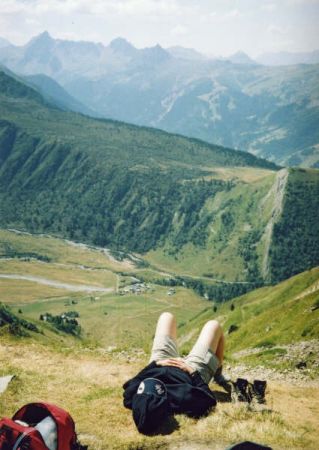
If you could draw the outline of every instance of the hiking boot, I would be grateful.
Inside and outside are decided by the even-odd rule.
[[[214,382],[223,388],[227,393],[231,393],[231,387],[230,380],[225,377],[222,373],[222,366],[220,366],[217,370],[214,375]]]
[[[237,378],[236,382],[233,382],[232,385],[231,397],[234,402],[246,402],[250,403],[250,398],[248,390],[248,381],[245,379],[241,378]]]
[[[263,380],[254,380],[253,383],[249,383],[249,387],[248,388],[249,394],[251,401],[254,401],[260,404],[266,403],[265,398],[265,393],[267,382]]]

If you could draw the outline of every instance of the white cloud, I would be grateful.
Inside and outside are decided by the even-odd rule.
[[[89,1],[85,0],[47,0],[43,1],[39,0],[34,0],[34,9],[35,13],[40,15],[43,14],[55,13],[64,15],[73,14],[89,14],[100,13],[99,12],[98,7],[104,3],[99,0],[93,0]],[[104,2],[105,5],[110,2]]]
[[[212,12],[207,15],[207,19],[205,20],[211,20],[215,22],[226,22],[241,18],[245,16],[245,14],[238,9],[236,8],[234,9],[229,10],[231,11],[221,13],[221,12],[212,11]]]
[[[2,0],[1,3],[1,14],[14,14],[22,12],[28,9],[28,5],[24,3],[19,2],[15,0]]]
[[[135,15],[152,15],[152,14],[167,15],[172,14],[177,15],[191,7],[188,7],[179,5],[176,0],[43,0],[32,0],[28,3],[24,2],[22,3],[17,0],[2,0],[6,8],[13,12],[17,12],[23,10],[30,9],[31,4],[34,13],[41,14],[53,12],[63,14],[77,13],[80,14],[91,14],[95,15],[104,14]],[[3,10],[2,3],[0,8]]]
[[[37,26],[41,25],[41,24],[38,19],[36,19],[32,17],[26,17],[25,19],[25,23],[28,25]]]
[[[232,9],[232,10],[224,15],[225,20],[226,19],[230,19],[237,18],[243,15],[238,9]]]
[[[261,10],[269,12],[275,12],[273,11],[277,10],[277,5],[274,3],[266,3],[261,6]]]
[[[22,1],[20,0],[1,0],[1,14],[10,14],[25,13],[30,15],[35,14],[40,15],[44,13],[56,13],[67,14],[80,11],[84,8],[88,11],[87,6],[88,2],[84,0],[43,0],[45,1],[37,0]],[[93,2],[97,0],[93,0]]]
[[[287,32],[287,30],[281,27],[272,24],[267,27],[267,33],[272,34],[281,35],[285,35]]]
[[[58,38],[61,39],[66,40],[77,41],[78,39],[77,33],[70,31],[66,31],[59,34]],[[94,39],[93,39],[91,40],[98,41]]]
[[[182,36],[187,34],[188,30],[187,26],[181,25],[180,24],[176,26],[171,30],[171,34],[175,35],[176,36]]]
[[[108,4],[107,7],[112,9],[120,14],[139,15],[139,14],[146,15],[159,14],[164,15],[175,14],[179,14],[181,7],[173,0],[124,0],[122,1],[99,2]]]
[[[285,0],[286,5],[288,6],[292,6],[296,5],[298,6],[315,5],[319,5],[319,0]]]
[[[208,23],[212,21],[216,20],[218,15],[216,11],[214,11],[207,14],[200,14],[199,19],[200,22],[203,23]]]

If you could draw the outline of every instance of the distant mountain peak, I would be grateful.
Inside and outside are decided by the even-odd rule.
[[[136,51],[136,48],[128,41],[125,38],[119,37],[114,39],[110,42],[109,46],[113,51],[121,53],[127,53],[125,54],[132,53],[132,51]]]
[[[155,46],[151,47],[150,48],[150,49],[159,54],[168,56],[168,57],[170,56],[169,52],[165,49],[159,44],[157,43]]]
[[[149,62],[152,63],[160,63],[170,59],[171,57],[170,53],[158,44],[157,43],[154,47],[145,48],[141,50],[144,60]]]
[[[49,31],[45,31],[34,37],[27,43],[27,47],[31,47],[35,46],[37,47],[42,46],[46,46],[51,44],[55,41],[54,40],[48,32]]]
[[[229,62],[230,61],[235,64],[242,64],[257,65],[258,63],[252,59],[244,52],[240,50],[241,51],[238,51],[226,58]]]
[[[183,59],[190,60],[202,60],[206,59],[205,56],[200,53],[194,49],[192,48],[187,48],[180,46],[173,46],[166,49],[172,56]]]
[[[38,35],[33,37],[30,42],[50,40],[54,40],[53,39],[49,33],[48,31],[44,31]]]
[[[6,47],[8,46],[12,46],[12,45],[7,39],[3,38],[0,37],[0,48]]]
[[[232,55],[233,56],[241,56],[248,57],[247,53],[243,52],[245,51],[239,50]]]

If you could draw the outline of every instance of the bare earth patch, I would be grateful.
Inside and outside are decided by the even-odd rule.
[[[236,364],[236,367],[227,366],[227,370],[233,379],[241,375],[255,378],[288,382],[291,384],[303,386],[305,383],[309,386],[318,386],[318,380],[309,379],[309,375],[313,374],[314,370],[317,371],[319,366],[319,339],[308,340],[285,345],[277,345],[271,348],[274,350],[285,350],[285,353],[274,357],[277,361],[290,363],[296,368],[292,370],[285,369],[281,370],[259,366],[255,368],[248,368],[243,364]],[[236,360],[240,360],[240,358],[251,355],[260,353],[265,347],[260,347],[256,348],[250,348],[237,352],[232,355]]]

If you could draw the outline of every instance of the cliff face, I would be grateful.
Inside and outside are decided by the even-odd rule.
[[[268,194],[271,197],[273,197],[273,205],[270,219],[265,228],[264,236],[265,244],[264,255],[262,265],[262,275],[264,279],[269,279],[270,263],[269,256],[270,254],[272,243],[274,225],[280,221],[282,213],[283,208],[283,204],[288,177],[289,173],[287,169],[283,169],[277,173],[276,179],[271,189]]]

